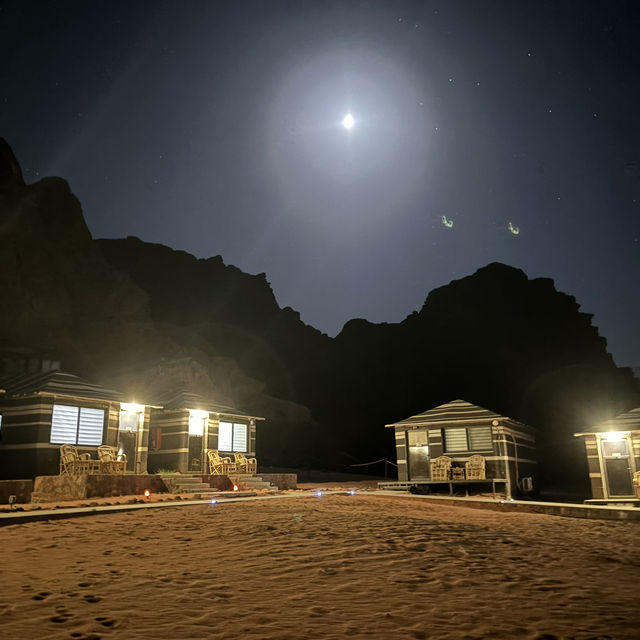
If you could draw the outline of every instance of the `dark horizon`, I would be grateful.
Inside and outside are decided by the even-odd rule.
[[[64,177],[82,203],[86,221],[95,238],[136,236],[205,258],[220,254],[225,262],[252,274],[265,272],[280,306],[295,308],[305,322],[332,336],[349,320],[358,317],[374,322],[398,322],[422,305],[429,291],[496,261],[524,270],[529,278],[547,277],[591,314],[618,366],[639,366],[640,268],[640,138],[637,120],[640,6],[632,2],[540,3],[480,2],[243,2],[228,6],[198,1],[178,8],[171,2],[70,2],[0,2],[0,36],[5,60],[15,61],[5,72],[0,104],[1,133],[13,148],[29,184],[49,174]],[[346,131],[340,121],[353,111],[355,127]]]

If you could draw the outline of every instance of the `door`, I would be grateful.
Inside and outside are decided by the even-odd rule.
[[[203,471],[203,436],[189,435],[189,471],[195,471],[199,472]]]
[[[633,497],[632,473],[631,464],[629,453],[630,451],[630,441],[626,436],[618,440],[601,440],[601,448],[607,491],[607,497]]]
[[[121,430],[119,432],[118,447],[118,454],[126,454],[126,471],[131,473],[135,472],[137,440],[138,432],[136,431],[129,431]]]
[[[426,479],[429,477],[429,451],[427,434],[426,430],[413,430],[407,432],[408,456],[408,476],[409,480]]]
[[[207,411],[195,410],[189,410],[188,440],[188,449],[189,449],[187,466],[189,471],[205,472],[204,448],[204,437],[208,430],[208,423],[209,415]]]

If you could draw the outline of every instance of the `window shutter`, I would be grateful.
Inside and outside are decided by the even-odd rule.
[[[233,450],[232,447],[232,437],[233,425],[229,422],[225,422],[221,421],[219,424],[218,443],[218,449],[221,451],[225,451],[229,452]]]
[[[233,451],[247,452],[247,425],[242,423],[234,423],[233,436]]]
[[[447,428],[443,429],[444,433],[445,452],[455,452],[466,451],[468,450],[467,439],[467,429],[463,427],[461,428]]]
[[[487,426],[481,426],[479,427],[469,427],[468,431],[469,433],[469,450],[474,451],[489,451],[493,449],[492,434],[491,427]]]
[[[54,404],[52,415],[50,443],[55,444],[76,444],[77,429],[78,423],[78,407],[67,406]]]
[[[77,445],[98,446],[102,445],[104,420],[104,410],[89,408],[80,408],[80,415],[78,435]]]

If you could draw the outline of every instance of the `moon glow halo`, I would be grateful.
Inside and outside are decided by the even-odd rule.
[[[355,121],[351,113],[349,113],[343,118],[342,123],[343,127],[348,130],[352,129],[355,123]]]

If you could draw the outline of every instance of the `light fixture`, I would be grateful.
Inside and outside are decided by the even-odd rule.
[[[603,439],[608,442],[618,442],[622,441],[628,432],[616,431],[613,431],[603,434]]]

